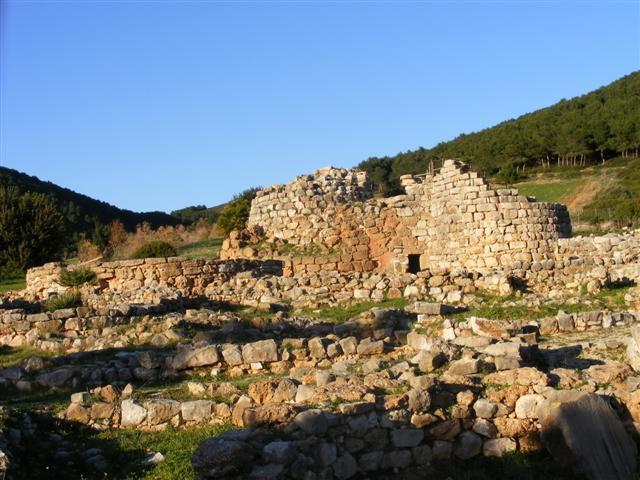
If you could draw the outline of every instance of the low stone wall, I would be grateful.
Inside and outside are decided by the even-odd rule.
[[[429,335],[408,331],[399,311],[379,310],[363,315],[362,322],[335,326],[333,334],[305,339],[264,340],[243,345],[184,347],[168,359],[151,352],[136,352],[139,369],[162,369],[165,365],[173,369],[226,368],[229,377],[268,371],[286,376],[251,382],[245,394],[228,382],[189,383],[189,392],[199,399],[183,400],[138,398],[129,386],[121,390],[110,385],[74,394],[60,417],[101,428],[134,428],[153,431],[171,427],[187,428],[196,425],[230,423],[245,429],[229,432],[206,442],[194,455],[194,467],[202,478],[228,478],[203,466],[215,464],[218,448],[236,446],[250,452],[241,463],[225,455],[224,466],[236,468],[251,478],[298,478],[296,471],[310,471],[329,478],[351,478],[371,472],[417,472],[435,460],[459,459],[466,460],[479,456],[498,457],[514,451],[526,452],[542,448],[539,437],[540,419],[554,401],[594,392],[617,397],[633,421],[640,421],[640,391],[635,383],[624,382],[631,369],[622,363],[585,365],[583,372],[549,366],[549,372],[525,365],[535,357],[536,347],[528,345],[521,325],[511,325],[513,331],[501,339],[490,329],[479,333],[473,328],[484,325],[471,319],[456,325],[454,338],[449,342]],[[541,323],[541,328],[554,324],[562,331],[628,325],[640,319],[637,313],[588,312],[583,314],[565,315]],[[443,310],[442,305],[420,303],[412,308],[430,317]],[[350,333],[364,328],[373,335],[359,340]],[[397,350],[397,360],[387,365],[378,358],[384,353],[391,360]],[[264,435],[266,428],[279,433],[277,442]],[[138,373],[139,378],[153,378]]]
[[[266,261],[241,259],[221,261],[192,260],[176,257],[172,258],[153,258],[96,263],[87,266],[97,275],[97,283],[93,291],[100,293],[107,291],[141,291],[166,286],[186,297],[204,295],[205,290],[212,285],[219,285],[239,274],[249,277],[257,277],[282,274],[282,263],[276,260]],[[28,296],[39,299],[68,290],[58,283],[59,274],[64,265],[60,263],[49,263],[39,267],[27,270],[25,292]],[[144,303],[145,298],[141,298],[139,303]]]

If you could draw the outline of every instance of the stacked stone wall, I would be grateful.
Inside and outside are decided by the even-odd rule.
[[[447,160],[437,174],[420,177],[404,176],[402,181],[406,194],[384,199],[372,198],[364,172],[336,169],[317,171],[312,175],[299,178],[287,185],[278,185],[260,192],[252,204],[248,227],[264,235],[259,249],[245,248],[251,243],[233,236],[223,244],[223,258],[243,257],[291,257],[295,275],[320,271],[407,271],[409,255],[419,255],[421,269],[462,267],[472,269],[509,266],[516,262],[537,262],[547,259],[553,254],[557,240],[570,235],[571,227],[567,208],[560,204],[535,202],[512,189],[493,190],[485,180],[458,162]],[[297,255],[289,249],[278,249],[277,242],[285,242],[287,246],[315,246],[316,250],[306,255]]]
[[[282,275],[282,263],[278,261],[267,261],[242,259],[219,261],[193,260],[173,257],[171,258],[153,258],[96,263],[88,266],[96,275],[97,281],[91,290],[97,292],[139,292],[142,297],[135,299],[140,303],[145,303],[153,300],[144,295],[166,286],[185,297],[203,296],[208,288],[221,285],[233,277],[240,274],[251,277],[261,277],[267,275]],[[39,299],[64,292],[68,289],[58,283],[61,270],[66,267],[60,263],[49,263],[40,267],[29,269],[26,275],[26,287],[25,292],[28,297]]]

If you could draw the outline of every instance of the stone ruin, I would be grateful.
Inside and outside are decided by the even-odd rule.
[[[535,202],[512,189],[492,190],[487,182],[458,162],[446,161],[439,173],[401,177],[406,194],[391,198],[376,198],[363,171],[329,168],[259,192],[252,204],[248,228],[225,239],[221,260],[209,261],[175,257],[91,263],[97,281],[81,287],[83,306],[46,312],[37,308],[39,301],[68,290],[58,283],[63,264],[51,263],[28,271],[26,291],[0,298],[0,346],[35,348],[54,357],[32,356],[20,364],[0,367],[0,399],[44,392],[70,392],[70,403],[55,415],[59,421],[86,425],[98,430],[126,428],[149,432],[220,424],[234,429],[203,441],[190,459],[198,480],[236,478],[305,480],[375,478],[430,478],[432,465],[546,449],[559,461],[578,466],[592,480],[630,480],[636,473],[640,410],[640,288],[630,289],[620,303],[603,308],[583,297],[611,283],[640,280],[640,230],[600,236],[571,238],[569,214],[563,205]],[[500,320],[452,314],[485,300],[478,292],[508,294],[521,284],[532,290],[502,301],[534,310],[572,295],[593,308],[538,318]],[[0,477],[15,453],[32,447],[44,430],[34,429],[38,416],[33,412],[8,417],[0,408],[0,420],[10,427],[0,434]],[[336,324],[311,309],[398,297],[409,300],[404,308],[373,308]],[[97,448],[75,452],[91,473],[98,475],[112,459]],[[169,391],[147,392],[138,386],[168,381],[186,391],[176,399]],[[255,316],[245,317],[227,304],[258,307]],[[65,447],[53,447],[53,456],[68,453]]]
[[[640,276],[640,230],[607,235],[571,238],[571,222],[565,205],[537,201],[521,195],[514,189],[491,189],[487,182],[458,161],[446,160],[439,171],[417,176],[406,175],[400,178],[406,194],[388,198],[375,198],[366,172],[328,167],[299,177],[287,185],[275,185],[259,191],[252,203],[246,230],[232,232],[223,243],[220,260],[210,261],[175,258],[104,262],[91,265],[99,280],[90,292],[99,304],[108,293],[111,303],[157,304],[160,297],[201,298],[264,308],[283,302],[299,309],[401,297],[457,302],[466,294],[479,291],[506,296],[519,289],[543,293],[555,298],[586,287],[590,294],[610,284],[635,282]],[[28,270],[26,294],[29,299],[43,299],[67,290],[56,282],[63,265],[53,263]]]
[[[332,270],[340,272],[359,271],[412,272],[435,268],[456,268],[477,269],[496,267],[511,267],[517,262],[539,262],[553,257],[559,239],[571,236],[571,224],[566,206],[555,203],[542,203],[521,195],[514,189],[492,189],[487,181],[474,172],[470,172],[465,164],[447,159],[438,173],[415,176],[405,175],[400,178],[405,194],[389,198],[375,198],[366,172],[328,167],[297,178],[289,184],[272,186],[260,191],[252,202],[248,225],[248,230],[260,233],[258,240],[263,243],[253,247],[236,233],[224,244],[222,258],[253,257],[276,253],[279,242],[281,251],[292,252],[294,273]],[[313,264],[307,259],[296,261],[295,257],[315,257]]]

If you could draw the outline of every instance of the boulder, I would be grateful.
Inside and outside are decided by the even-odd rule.
[[[603,396],[575,391],[554,391],[549,394],[547,399],[538,406],[538,415],[541,425],[540,435],[542,443],[558,462],[566,466],[577,464],[589,480],[629,480],[634,477],[637,466],[637,447],[626,431],[622,423]]]
[[[480,366],[479,360],[475,359],[461,359],[451,363],[447,372],[448,375],[457,376],[461,376],[474,374],[479,372]]]
[[[243,441],[231,439],[219,438],[207,438],[198,446],[191,459],[192,466],[196,473],[196,480],[216,479],[231,475],[237,475],[245,468],[250,465],[255,456],[255,452],[251,445]]]
[[[453,452],[455,456],[463,460],[469,459],[480,454],[482,450],[482,441],[481,437],[470,431],[466,431],[458,436],[454,445]]]
[[[490,439],[485,441],[483,445],[483,455],[486,456],[497,457],[501,457],[506,453],[515,451],[517,446],[515,441],[509,438],[496,438],[494,439]]]
[[[150,425],[158,425],[167,422],[181,411],[181,407],[180,402],[174,400],[162,399],[154,399],[147,402],[147,420]]]
[[[246,344],[242,348],[242,355],[245,363],[249,364],[261,362],[274,362],[278,360],[277,346],[274,340],[264,340]]]
[[[121,423],[120,421],[122,427],[134,427],[140,424],[146,418],[147,414],[147,410],[132,399],[128,399],[121,402]]]
[[[172,362],[172,367],[176,370],[180,370],[197,367],[213,365],[219,361],[219,356],[215,345],[211,345],[199,348],[187,347],[179,347],[177,353]]]
[[[391,431],[391,436],[392,444],[397,448],[415,447],[423,440],[424,436],[423,430],[419,429],[397,429]]]
[[[631,337],[628,341],[627,351],[627,355],[630,366],[632,367],[634,371],[640,371],[640,325],[636,325],[631,328]]]
[[[208,400],[196,400],[194,401],[183,402],[181,406],[181,413],[183,420],[191,422],[204,422],[209,420],[213,406],[213,402]]]
[[[498,339],[505,338],[509,338],[508,325],[501,321],[487,319],[474,317],[471,317],[468,321],[469,325],[474,333],[481,336]]]
[[[329,427],[327,419],[322,411],[317,409],[311,409],[302,412],[297,415],[294,420],[294,424],[308,434],[316,435],[325,433]]]

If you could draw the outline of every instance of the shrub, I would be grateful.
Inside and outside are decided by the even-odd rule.
[[[75,287],[81,285],[85,283],[92,283],[96,280],[96,275],[91,269],[84,267],[69,269],[64,269],[60,272],[59,277],[59,283],[64,286],[71,287]]]
[[[90,241],[85,239],[81,239],[78,243],[77,248],[77,256],[79,261],[82,262],[93,260],[102,256],[102,252],[100,248],[95,244]]]
[[[518,182],[520,176],[515,165],[512,163],[506,163],[500,170],[496,177],[496,180],[501,183],[506,185],[510,185]]]
[[[47,300],[43,305],[45,310],[51,312],[57,310],[76,307],[82,304],[80,292],[76,290],[71,290],[69,291],[52,297]]]
[[[168,257],[177,256],[178,254],[176,249],[172,245],[167,242],[161,241],[152,241],[137,249],[131,258],[138,259],[147,258]]]
[[[235,197],[224,207],[217,220],[216,224],[225,236],[229,234],[233,230],[240,230],[245,228],[250,212],[251,202],[259,190],[259,186],[244,191]]]
[[[5,274],[9,271],[23,271],[28,268],[58,259],[62,256],[64,244],[64,219],[55,202],[51,197],[39,193],[29,192],[21,193],[17,188],[0,185],[0,268]]]

